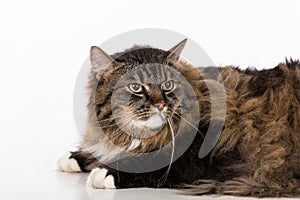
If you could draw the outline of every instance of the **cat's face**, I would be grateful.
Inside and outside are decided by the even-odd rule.
[[[143,64],[131,70],[121,77],[116,85],[112,98],[112,109],[117,122],[122,130],[137,137],[150,137],[160,131],[163,127],[167,125],[167,119],[174,121],[174,114],[180,114],[180,109],[179,111],[182,96],[184,95],[184,87],[182,87],[183,79],[182,81],[180,75],[177,71],[165,64],[154,63],[150,64]]]

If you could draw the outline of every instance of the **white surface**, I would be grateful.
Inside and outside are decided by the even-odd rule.
[[[72,94],[76,76],[92,45],[98,45],[116,34],[138,28],[156,27],[170,29],[186,35],[201,45],[216,64],[233,64],[240,65],[244,68],[248,66],[271,67],[284,60],[284,56],[300,57],[300,45],[299,15],[300,1],[257,1],[253,0],[245,1],[233,0],[223,1],[163,1],[159,0],[145,1],[134,0],[130,1],[67,1],[52,0],[46,1],[1,1],[0,14],[1,25],[0,38],[1,67],[0,80],[0,114],[1,124],[0,128],[1,140],[0,150],[1,154],[0,175],[0,199],[135,199],[188,199],[193,197],[174,196],[173,192],[169,191],[153,190],[90,191],[84,186],[86,175],[57,173],[55,169],[57,159],[67,150],[74,146],[78,138],[73,124],[72,107]],[[194,197],[194,199],[205,199],[208,197]]]
[[[93,189],[86,187],[85,183],[87,179],[87,174],[83,173],[79,174],[73,174],[61,172],[47,171],[47,176],[45,172],[41,173],[28,173],[28,182],[32,182],[31,176],[39,177],[38,182],[34,183],[21,185],[17,184],[13,187],[14,191],[12,193],[12,188],[6,189],[6,187],[1,189],[1,199],[32,199],[71,200],[109,200],[165,200],[169,199],[174,200],[206,200],[210,199],[223,200],[237,200],[241,199],[240,197],[222,196],[192,196],[182,195],[181,191],[164,189],[150,189],[146,188],[130,189],[122,189],[118,190],[110,189],[103,190],[99,189]],[[255,198],[246,198],[244,199],[251,200]]]

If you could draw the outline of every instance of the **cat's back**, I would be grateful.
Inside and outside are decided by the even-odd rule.
[[[242,70],[231,66],[222,68],[220,70],[226,90],[226,100],[227,104],[226,111],[225,126],[214,152],[220,151],[225,152],[238,147],[240,152],[244,157],[255,158],[261,150],[262,145],[266,146],[270,145],[270,151],[278,151],[275,149],[285,149],[291,152],[296,151],[296,149],[300,150],[300,146],[295,141],[300,141],[300,65],[299,61],[292,61],[284,62],[271,69],[259,70],[252,69]]]
[[[251,98],[252,97],[259,97],[272,90],[274,92],[278,91],[282,89],[289,90],[287,95],[292,94],[297,94],[300,86],[300,63],[298,60],[294,61],[292,60],[288,61],[287,59],[286,63],[279,63],[276,67],[269,69],[258,70],[254,68],[249,68],[245,70],[242,70],[236,67],[230,66],[219,68],[220,73],[226,89],[240,93],[239,97],[240,96]]]

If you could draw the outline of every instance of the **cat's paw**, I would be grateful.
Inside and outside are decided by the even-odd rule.
[[[81,172],[81,171],[80,167],[78,163],[74,158],[70,158],[71,154],[72,153],[68,152],[60,158],[57,163],[57,170],[65,172],[74,173]]]
[[[111,175],[107,175],[108,170],[103,168],[96,168],[92,170],[87,180],[87,186],[91,187],[95,189],[116,189],[116,187],[114,181],[114,177]]]

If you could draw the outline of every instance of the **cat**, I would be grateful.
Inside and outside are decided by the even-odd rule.
[[[90,53],[91,67],[87,89],[88,93],[88,111],[86,131],[81,141],[77,151],[68,153],[58,160],[58,170],[66,172],[91,172],[87,181],[88,186],[101,189],[130,188],[135,187],[172,188],[183,189],[186,193],[198,195],[207,194],[265,197],[273,197],[300,196],[300,63],[291,59],[279,64],[272,69],[257,70],[253,69],[242,70],[235,66],[215,67],[196,67],[179,58],[187,40],[183,40],[168,51],[147,46],[135,46],[122,52],[110,55],[97,47],[91,47]],[[203,158],[199,158],[199,151],[205,139],[209,126],[214,123],[222,125],[221,134],[211,152]],[[218,84],[224,84],[226,110],[217,108],[217,115],[212,115],[212,98],[210,88],[215,87],[218,91]],[[226,114],[222,124],[222,111]],[[153,165],[165,162],[162,167]],[[213,102],[218,105],[220,99]],[[219,73],[214,73],[217,69]]]

